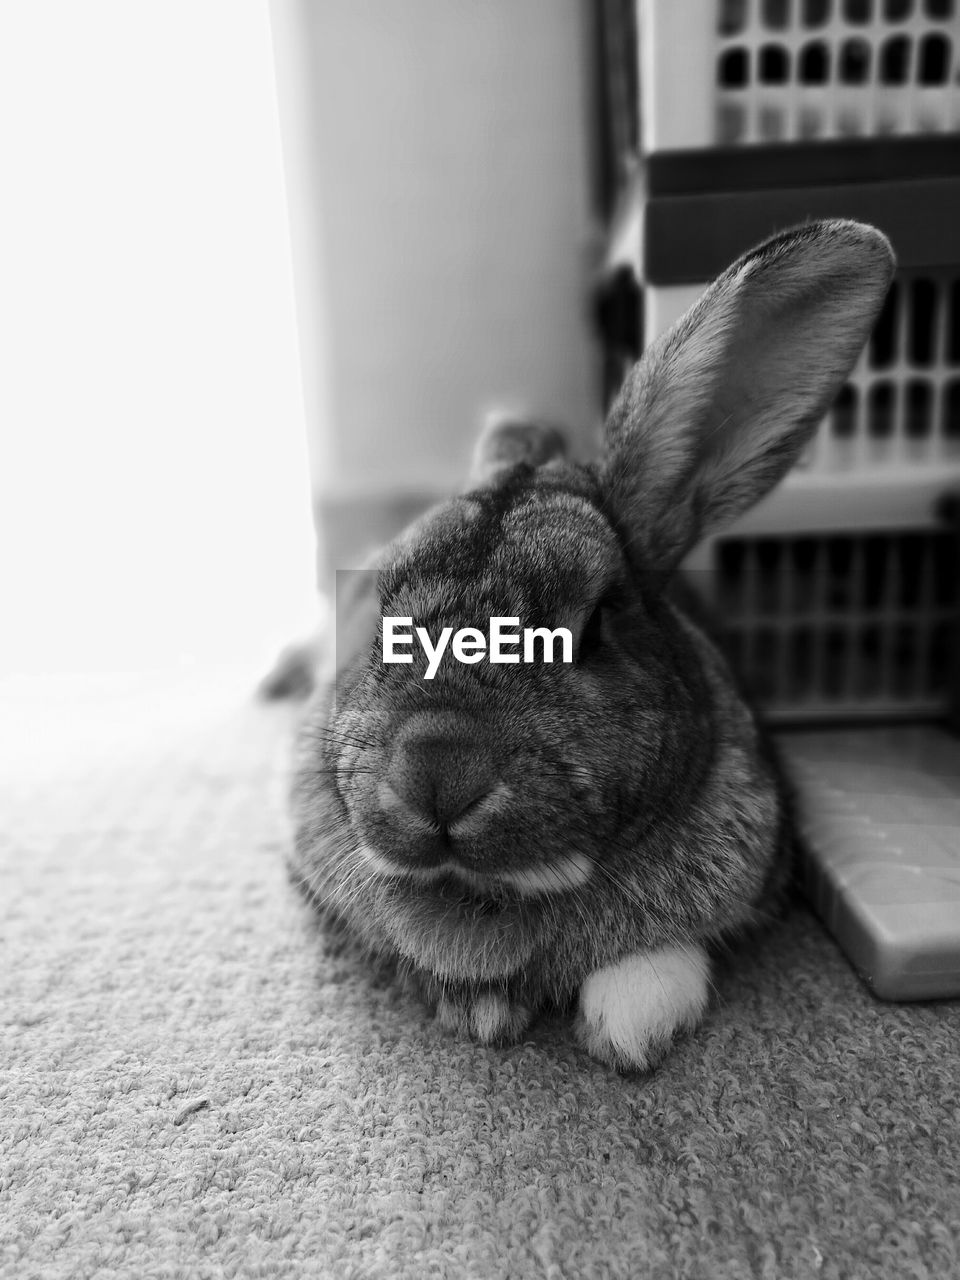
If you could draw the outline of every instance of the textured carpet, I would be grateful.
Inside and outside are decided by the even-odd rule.
[[[321,935],[282,873],[282,780],[292,711],[252,704],[237,681],[113,682],[87,687],[2,687],[2,1076],[0,1080],[0,1268],[6,1277],[166,1276],[603,1277],[940,1277],[960,1275],[960,1004],[892,1007],[872,999],[812,917],[800,910],[721,980],[721,1004],[653,1079],[619,1078],[588,1060],[555,1024],[539,1025],[520,1047],[491,1051],[445,1037],[415,1000]]]

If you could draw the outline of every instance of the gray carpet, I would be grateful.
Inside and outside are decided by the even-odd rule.
[[[557,1024],[538,1025],[523,1045],[500,1052],[445,1038],[415,1000],[321,935],[282,873],[282,781],[292,711],[253,704],[236,680],[162,682],[108,681],[90,688],[8,685],[2,688],[2,1076],[0,1080],[0,1268],[6,1277],[164,1276],[605,1277],[940,1277],[960,1275],[960,1004],[891,1007],[871,998],[813,919],[800,910],[721,980],[722,1000],[703,1029],[649,1079],[618,1078],[584,1057]]]

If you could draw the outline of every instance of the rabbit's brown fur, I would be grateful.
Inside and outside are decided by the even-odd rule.
[[[676,603],[670,589],[674,570],[689,547],[757,501],[798,457],[864,343],[890,280],[893,255],[879,232],[849,222],[801,227],[762,246],[734,264],[631,374],[607,425],[605,456],[592,467],[565,462],[553,427],[514,424],[490,430],[478,449],[472,491],[436,509],[384,551],[341,623],[337,676],[318,692],[303,728],[293,800],[297,831],[294,871],[311,896],[375,950],[397,957],[416,973],[444,1023],[488,1041],[515,1038],[538,1009],[579,999],[578,1035],[592,1053],[615,1066],[646,1069],[706,1008],[711,948],[768,915],[785,881],[790,833],[777,777],[755,718],[713,643]],[[521,626],[569,627],[578,647],[572,664],[462,665],[447,654],[430,682],[416,646],[412,665],[386,666],[380,660],[378,619],[406,615],[434,635],[444,626],[486,628],[491,616],[519,617]]]

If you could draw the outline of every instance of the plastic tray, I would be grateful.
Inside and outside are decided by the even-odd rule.
[[[933,726],[778,734],[781,753],[797,791],[799,823],[806,844],[801,864],[808,893],[823,921],[875,994],[889,1000],[910,1000],[960,996],[960,740]]]

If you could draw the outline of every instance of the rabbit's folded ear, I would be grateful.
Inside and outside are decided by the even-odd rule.
[[[849,221],[813,223],[772,238],[733,263],[670,331],[654,343],[631,372],[606,424],[606,454],[600,470],[608,508],[629,543],[651,567],[671,569],[700,538],[733,520],[770,490],[796,460],[823,417],[863,347],[883,303],[895,265],[889,241],[875,228]]]
[[[522,463],[538,468],[560,460],[566,456],[566,441],[562,432],[553,424],[498,412],[489,414],[474,451],[469,478],[471,486],[481,486],[489,484],[501,473]]]

